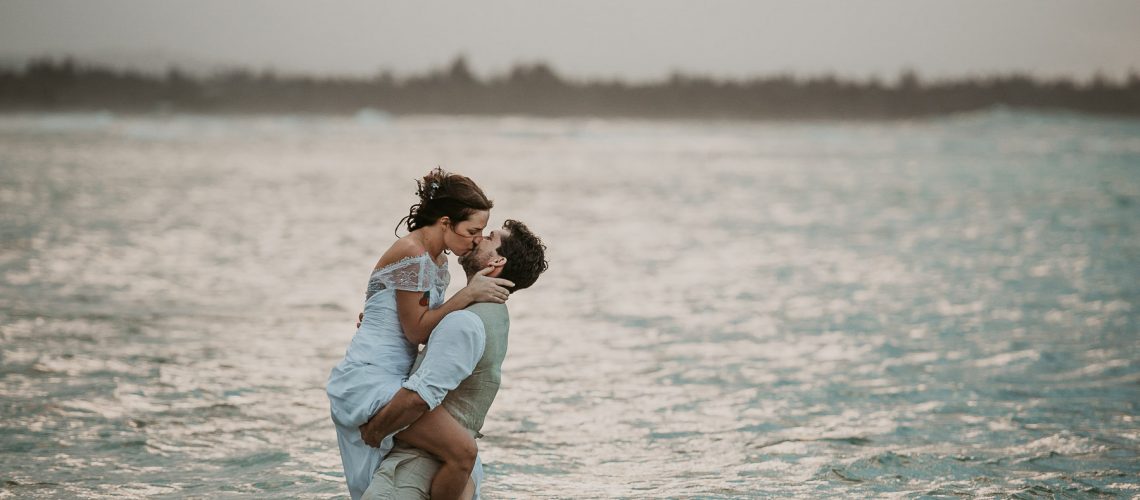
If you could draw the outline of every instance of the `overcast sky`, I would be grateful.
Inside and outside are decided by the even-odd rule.
[[[1086,78],[1099,69],[1113,78],[1140,71],[1140,1],[1094,0],[862,0],[808,1],[626,0],[528,0],[406,1],[352,0],[303,2],[279,0],[0,0],[0,58],[10,63],[32,56],[73,54],[83,59],[162,67],[171,62],[194,68],[233,65],[320,74],[371,75],[383,67],[404,75],[442,66],[463,52],[477,73],[484,75],[505,71],[514,63],[545,60],[563,75],[574,77],[617,77],[640,80],[663,77],[674,70],[727,77],[742,77],[787,72],[802,75],[834,74],[860,78],[876,75],[892,78],[907,66],[930,78],[1025,71],[1035,75]]]

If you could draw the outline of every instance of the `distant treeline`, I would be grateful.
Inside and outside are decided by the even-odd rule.
[[[1021,75],[999,76],[924,83],[914,72],[904,72],[893,82],[844,80],[833,77],[797,78],[783,75],[734,81],[678,74],[662,81],[636,84],[613,80],[579,81],[564,79],[544,63],[518,65],[505,74],[481,80],[473,74],[462,56],[446,68],[417,76],[397,77],[387,71],[371,78],[334,78],[279,75],[270,71],[233,70],[210,76],[193,76],[173,67],[163,75],[82,64],[68,58],[31,60],[21,68],[0,69],[0,111],[67,111],[104,110],[128,112],[257,113],[351,113],[368,108],[399,114],[440,114],[689,118],[769,119],[894,119],[970,111],[997,106],[1039,110],[1064,110],[1140,117],[1140,77],[1134,74],[1123,82],[1111,82],[1099,77],[1085,84],[1063,79],[1044,81]]]

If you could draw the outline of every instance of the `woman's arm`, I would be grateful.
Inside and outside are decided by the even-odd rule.
[[[414,344],[425,344],[431,331],[446,314],[464,308],[471,303],[470,296],[463,289],[436,309],[429,309],[421,300],[426,292],[396,290],[396,302],[399,319],[403,332],[408,341]]]
[[[467,285],[436,309],[429,309],[425,301],[421,301],[425,292],[396,290],[397,312],[405,337],[414,344],[425,344],[432,331],[442,318],[451,312],[462,309],[475,302],[485,302],[504,303],[510,294],[505,287],[514,285],[511,281],[499,278],[490,278],[485,275],[492,271],[494,267],[487,267],[473,276]]]

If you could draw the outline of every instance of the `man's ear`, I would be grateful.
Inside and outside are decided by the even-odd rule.
[[[507,261],[507,258],[502,256],[497,256],[488,261],[488,266],[495,267],[487,276],[493,277],[497,277],[502,271]]]

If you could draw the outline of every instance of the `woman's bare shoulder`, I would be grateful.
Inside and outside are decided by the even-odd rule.
[[[426,251],[414,238],[410,238],[405,236],[396,241],[381,257],[373,269],[378,269],[400,261],[407,258],[423,255]]]

